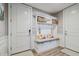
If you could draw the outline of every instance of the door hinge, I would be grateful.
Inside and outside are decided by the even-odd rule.
[[[12,5],[10,5],[10,8],[12,8]]]
[[[10,19],[10,22],[12,22],[12,19]]]
[[[12,36],[12,33],[10,33],[10,36]]]

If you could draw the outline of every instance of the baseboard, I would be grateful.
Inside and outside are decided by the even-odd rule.
[[[16,53],[11,54],[11,56],[17,54],[30,50],[32,49],[28,49],[28,50],[21,51]]]

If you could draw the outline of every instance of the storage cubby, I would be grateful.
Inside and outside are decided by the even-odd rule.
[[[33,15],[33,20],[34,18],[33,22],[32,31],[33,29],[32,33],[33,31],[33,37],[32,35],[34,42],[34,48],[37,53],[39,53],[47,51],[56,47],[58,47],[59,41],[58,43],[59,39],[57,36],[57,26],[58,22],[56,18],[52,16],[51,16],[48,14],[43,13],[41,12],[42,13],[38,12],[35,11]],[[50,16],[47,16],[48,15]]]

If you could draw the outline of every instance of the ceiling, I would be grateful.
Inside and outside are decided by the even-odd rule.
[[[33,7],[41,10],[51,14],[54,14],[58,12],[71,5],[73,5],[73,3],[27,3],[27,5],[29,5]]]

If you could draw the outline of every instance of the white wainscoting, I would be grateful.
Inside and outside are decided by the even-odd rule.
[[[7,36],[2,36],[4,37],[0,37],[0,56],[7,56],[8,55],[7,51],[8,53],[7,42]]]

